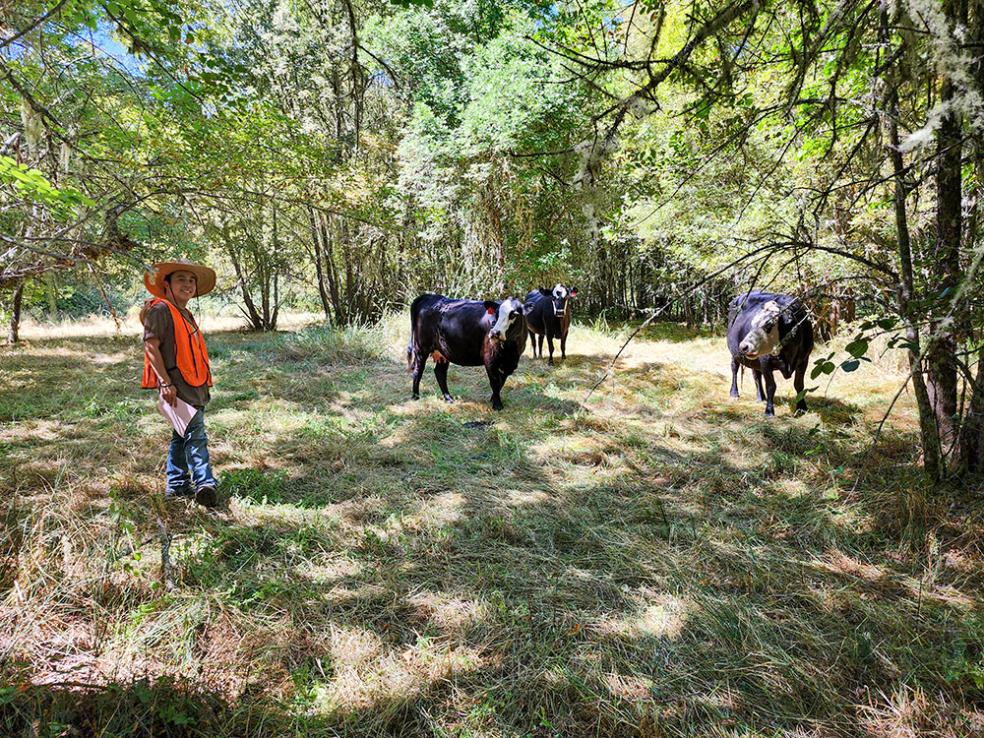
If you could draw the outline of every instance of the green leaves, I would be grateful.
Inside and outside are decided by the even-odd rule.
[[[869,346],[868,340],[864,336],[859,335],[844,348],[850,355],[856,359],[863,357],[867,353]]]
[[[841,369],[848,373],[856,371],[859,367],[862,361],[870,362],[871,360],[867,355],[870,345],[868,337],[863,333],[858,333],[855,337],[844,349],[852,358],[841,363]]]
[[[185,37],[184,28],[187,18],[181,13],[184,9],[180,3],[165,2],[164,0],[108,0],[103,7],[110,19],[116,26],[132,54],[144,54],[153,49],[157,54],[174,50],[176,57],[182,53],[177,50],[181,41]]]
[[[795,400],[796,403],[803,401],[809,393],[815,392],[819,388],[817,385],[812,387],[808,387],[797,393]],[[811,433],[812,436],[812,430]]]
[[[862,321],[860,325],[860,328],[862,332],[871,330],[877,327],[883,330],[893,330],[898,324],[898,318],[890,316],[877,319],[870,319]]]
[[[57,188],[38,170],[16,162],[12,157],[0,155],[0,182],[12,186],[19,196],[26,200],[48,207],[59,220],[67,220],[77,207],[93,207],[95,202],[73,187]]]
[[[836,366],[830,359],[833,355],[832,353],[830,357],[819,359],[815,362],[814,369],[811,371],[810,378],[815,379],[822,375],[830,375],[835,371]]]
[[[832,375],[839,365],[841,370],[847,373],[851,373],[857,370],[863,361],[868,362],[872,361],[867,356],[870,346],[869,338],[863,333],[859,333],[854,338],[845,348],[846,353],[851,357],[837,364],[833,361],[834,354],[833,352],[822,358],[816,360],[810,376],[814,379],[822,375]]]

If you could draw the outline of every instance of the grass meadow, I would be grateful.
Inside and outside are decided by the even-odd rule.
[[[312,325],[265,336],[205,325],[217,384],[206,416],[213,461],[229,504],[216,512],[164,497],[163,461],[169,433],[139,383],[141,347],[132,325],[119,336],[93,325],[58,331],[27,327],[22,346],[0,350],[0,736],[652,736],[984,736],[983,507],[978,489],[931,489],[918,476],[914,408],[904,394],[872,450],[876,426],[904,378],[892,355],[817,385],[805,417],[792,416],[792,382],[780,382],[777,418],[766,420],[747,373],[740,402],[728,401],[729,363],[723,338],[664,325],[649,329],[627,349],[614,377],[586,398],[623,340],[620,327],[574,325],[567,360],[552,368],[527,354],[503,391],[505,411],[493,413],[484,370],[452,367],[449,379],[457,404],[442,403],[430,366],[414,403],[405,364],[408,319],[395,315],[377,327],[335,331]]]

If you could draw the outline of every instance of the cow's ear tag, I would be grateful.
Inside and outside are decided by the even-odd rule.
[[[487,314],[490,315],[494,315],[496,311],[495,310],[493,307],[487,307]]]

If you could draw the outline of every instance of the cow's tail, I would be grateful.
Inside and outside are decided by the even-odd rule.
[[[409,343],[406,350],[407,366],[407,370],[409,374],[413,373],[416,357],[415,347],[417,342],[416,339],[416,313],[414,304],[411,308],[411,329]]]

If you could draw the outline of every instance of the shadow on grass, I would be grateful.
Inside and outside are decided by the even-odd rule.
[[[322,551],[347,551],[355,570],[330,579],[299,573],[295,563],[247,586],[243,555],[277,561],[298,533],[282,529],[234,551],[246,551],[205,567],[237,580],[246,599],[237,605],[288,615],[289,629],[300,631],[316,622],[369,631],[391,650],[419,644],[421,638],[466,647],[497,664],[493,675],[470,671],[468,678],[484,691],[498,685],[492,713],[512,730],[528,730],[545,720],[562,734],[576,734],[593,726],[642,725],[657,718],[673,735],[724,723],[756,730],[803,727],[816,721],[851,735],[849,714],[859,683],[892,684],[895,667],[878,657],[861,623],[873,620],[897,633],[880,647],[892,664],[903,664],[932,679],[932,671],[909,648],[909,637],[924,637],[953,614],[943,602],[926,603],[918,619],[902,624],[915,610],[901,570],[866,566],[857,556],[864,534],[838,520],[826,504],[807,495],[791,498],[780,483],[790,470],[770,468],[757,475],[728,463],[721,453],[684,453],[662,446],[630,476],[558,488],[530,457],[530,443],[508,447],[487,427],[475,435],[448,433],[455,417],[423,415],[406,420],[406,436],[419,451],[427,447],[420,439],[438,435],[442,453],[460,461],[448,467],[424,462],[404,494],[381,485],[362,492],[375,501],[368,514],[339,524],[362,526],[358,538],[347,538],[341,529],[317,544]],[[478,608],[469,622],[448,628],[421,600],[421,594]],[[765,424],[752,430],[795,454],[813,441],[808,432]],[[442,708],[428,686],[421,704],[406,702],[402,710],[420,720]],[[945,649],[953,633],[939,632],[934,647]],[[363,729],[372,724],[368,716],[350,718]],[[294,585],[270,587],[269,582],[286,583],[294,570]],[[226,589],[229,581],[210,582],[210,589]],[[728,701],[713,697],[727,687]],[[607,653],[604,669],[594,659]],[[466,463],[478,453],[477,467]]]
[[[282,362],[249,375],[230,373],[217,413],[253,403],[284,409],[293,424],[278,427],[265,416],[248,430],[261,440],[224,472],[223,487],[236,498],[230,511],[212,515],[182,503],[168,504],[175,591],[145,592],[131,610],[113,614],[117,636],[100,647],[153,652],[170,669],[180,670],[184,652],[199,660],[201,671],[187,683],[163,680],[80,691],[43,685],[0,692],[0,712],[11,735],[66,724],[95,735],[326,735],[515,734],[519,735],[750,734],[819,730],[826,735],[860,735],[871,696],[920,687],[956,704],[972,699],[974,641],[982,628],[963,616],[981,606],[977,595],[921,587],[915,566],[870,528],[864,496],[845,506],[841,479],[859,463],[855,441],[840,431],[854,409],[834,402],[818,405],[819,425],[783,415],[770,421],[748,417],[746,408],[712,403],[705,395],[713,376],[653,363],[620,371],[611,398],[646,410],[633,425],[592,418],[571,396],[603,372],[607,359],[575,356],[553,369],[523,363],[504,388],[504,412],[490,411],[484,371],[454,367],[451,388],[461,400],[449,408],[430,395],[418,403],[409,402],[409,380],[399,364],[382,360],[327,370],[316,361]],[[238,647],[244,633],[252,650],[228,669],[240,681],[226,696],[210,683],[211,654]],[[142,537],[155,533],[146,495],[131,494],[118,503]],[[177,603],[208,603],[204,620],[166,620]],[[899,458],[879,458],[871,476],[902,484]],[[233,622],[231,646],[212,634],[209,619]],[[184,651],[173,647],[173,626],[193,644]],[[225,436],[248,433],[231,419]],[[45,552],[56,534],[33,544]],[[431,371],[424,392],[437,393]],[[669,401],[685,403],[675,416]]]
[[[330,718],[297,712],[297,702],[290,700],[279,701],[263,694],[253,694],[232,698],[199,682],[162,677],[155,680],[139,679],[129,683],[112,682],[102,685],[21,683],[15,678],[0,677],[0,731],[9,738],[31,738],[68,735],[146,738],[268,738],[272,736],[334,736],[356,734],[410,736],[430,734],[432,726],[424,708],[429,703],[446,699],[454,687],[446,683],[436,683],[425,693],[379,700],[364,708],[342,712]],[[256,684],[258,692],[265,685]]]
[[[825,425],[834,426],[849,426],[864,418],[863,410],[856,404],[843,401],[837,398],[816,396],[811,395],[807,399],[809,411],[819,415]]]

